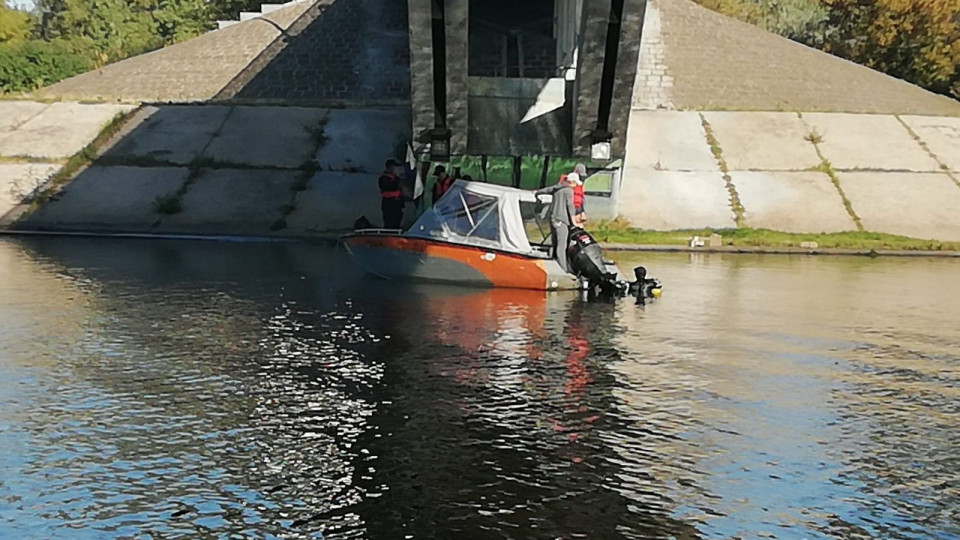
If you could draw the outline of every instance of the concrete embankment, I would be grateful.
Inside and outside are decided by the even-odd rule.
[[[44,185],[72,152],[79,151],[113,115],[133,108],[98,105],[73,105],[83,109],[95,129],[86,129],[69,148],[49,125],[66,134],[79,127],[74,118],[62,116],[64,104],[42,105],[0,101],[0,109],[37,111],[35,117],[12,127],[0,141],[0,179],[6,200],[0,209],[7,226],[19,229],[173,234],[305,236],[323,231],[348,229],[361,214],[377,220],[380,212],[376,178],[385,158],[393,153],[398,142],[409,140],[409,115],[397,110],[335,110],[295,107],[193,106],[146,106],[136,110],[122,128],[105,143],[98,156],[43,204],[30,204],[30,193]],[[32,140],[28,146],[15,141]]]
[[[409,112],[399,109],[372,110],[220,105],[178,105],[146,106],[0,101],[0,218],[4,226],[24,230],[303,237],[350,228],[359,215],[380,221],[376,177],[385,158],[410,137]],[[960,118],[812,113],[634,111],[627,158],[617,203],[606,217],[622,215],[635,227],[658,230],[751,227],[806,233],[864,230],[946,241],[960,241]],[[44,187],[71,156],[81,151],[118,112],[132,115],[92,160],[42,204],[30,203],[30,194]]]
[[[826,113],[699,112],[635,111],[630,126],[631,134],[618,211],[635,226],[654,230],[747,227],[802,233],[863,230],[950,241],[960,240],[960,118]]]

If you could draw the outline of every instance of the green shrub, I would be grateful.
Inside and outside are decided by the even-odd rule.
[[[30,91],[56,82],[88,70],[92,67],[88,61],[81,56],[72,52],[63,43],[33,40],[12,44],[0,45],[0,93],[5,92]]]

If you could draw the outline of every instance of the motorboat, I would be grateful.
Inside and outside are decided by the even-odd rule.
[[[615,264],[602,258],[600,248],[587,232],[575,228],[569,251],[573,273],[564,271],[553,257],[549,230],[544,213],[551,196],[499,185],[459,180],[406,231],[362,228],[340,238],[354,262],[366,272],[382,278],[412,280],[473,286],[541,290],[580,290],[597,287],[623,289],[625,294],[631,285],[622,279]]]

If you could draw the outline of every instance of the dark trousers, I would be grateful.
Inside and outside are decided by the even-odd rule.
[[[554,253],[554,257],[564,271],[570,272],[567,256],[567,250],[569,246],[570,229],[568,225],[559,221],[551,222]]]
[[[384,227],[386,229],[400,229],[403,216],[403,202],[398,199],[382,199],[381,205]]]

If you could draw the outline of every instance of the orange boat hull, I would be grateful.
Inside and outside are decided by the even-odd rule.
[[[496,287],[538,290],[576,289],[580,285],[576,278],[562,271],[555,261],[548,259],[540,259],[511,253],[423,238],[409,237],[398,234],[372,234],[358,233],[345,237],[343,241],[355,262],[367,272],[388,279],[407,279],[482,287]]]

